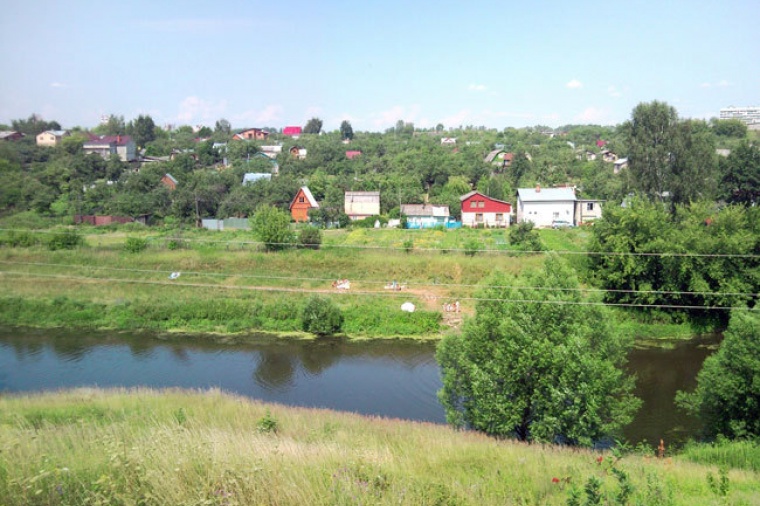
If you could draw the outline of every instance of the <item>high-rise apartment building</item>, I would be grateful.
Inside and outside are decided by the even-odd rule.
[[[747,124],[750,129],[760,129],[760,107],[728,107],[720,110],[720,119],[737,119]]]

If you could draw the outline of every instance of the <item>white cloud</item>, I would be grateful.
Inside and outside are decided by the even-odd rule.
[[[65,88],[66,86],[65,84],[58,82],[54,82],[50,84],[50,87],[55,88]]]
[[[273,123],[278,121],[282,118],[283,107],[275,104],[271,104],[260,110],[248,110],[236,115],[232,118],[234,122],[241,123],[251,123],[244,126],[274,126],[268,123]]]
[[[216,102],[204,100],[196,96],[188,96],[181,102],[177,116],[177,121],[186,124],[202,124],[212,122],[223,116],[227,106],[227,102],[223,100]]]
[[[724,79],[714,83],[708,82],[704,82],[700,84],[700,87],[703,88],[707,89],[712,88],[722,88],[731,86],[730,82]]]
[[[419,105],[413,105],[408,109],[402,106],[397,105],[387,110],[372,114],[374,125],[380,128],[394,126],[398,120],[402,120],[405,122],[415,122],[420,111]]]
[[[583,85],[580,81],[576,79],[572,79],[572,80],[568,82],[565,86],[570,89],[579,89],[583,87]]]
[[[701,88],[711,88],[712,85],[708,82],[705,82],[700,85]]]
[[[588,107],[581,113],[575,116],[575,120],[581,123],[606,124],[611,124],[612,122],[610,119],[608,110],[594,107]]]
[[[468,91],[482,92],[487,90],[487,86],[486,86],[482,84],[475,84],[473,83],[468,86]]]
[[[618,98],[622,96],[622,92],[619,90],[614,86],[609,86],[608,88],[608,92],[610,96],[614,98]]]
[[[716,85],[716,86],[721,87],[727,87],[731,85],[727,80],[720,80]]]
[[[448,127],[455,127],[460,125],[467,124],[471,122],[471,113],[470,109],[462,109],[456,113],[443,118],[439,121],[445,126]]]

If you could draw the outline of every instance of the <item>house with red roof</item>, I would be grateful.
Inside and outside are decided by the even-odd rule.
[[[472,191],[460,197],[461,209],[462,225],[472,227],[484,227],[488,228],[492,227],[503,228],[509,227],[511,219],[512,205],[508,202],[495,199],[476,191]]]
[[[296,137],[296,138],[302,134],[302,127],[298,126],[286,126],[283,130],[283,135],[291,136],[292,137]]]
[[[356,150],[350,150],[345,152],[347,158],[351,160],[363,154],[361,153],[363,152]]]
[[[308,188],[309,187],[303,186],[298,191],[291,203],[289,207],[292,219],[297,222],[302,221],[309,221],[308,213],[310,209],[318,209],[319,205]]]

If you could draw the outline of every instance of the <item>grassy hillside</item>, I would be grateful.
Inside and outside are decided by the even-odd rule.
[[[514,251],[506,230],[429,230],[363,229],[326,231],[321,251],[294,249],[276,253],[263,253],[248,232],[177,231],[128,226],[112,230],[83,227],[84,244],[74,250],[51,250],[45,245],[55,231],[0,231],[0,324],[33,326],[216,333],[265,332],[300,335],[299,311],[307,297],[315,293],[331,298],[345,314],[344,332],[352,338],[407,337],[436,339],[461,324],[463,318],[474,313],[478,283],[495,268],[516,275],[525,269],[533,269],[542,262],[544,255]],[[590,231],[583,229],[540,230],[543,243],[553,251],[558,251],[582,275],[584,267],[584,248]],[[633,333],[643,336],[688,336],[692,333],[688,326],[643,326],[622,316]],[[148,248],[137,253],[124,250],[129,238],[145,239]],[[330,285],[339,278],[351,281],[351,289],[341,293]],[[460,301],[461,314],[444,313],[444,304]],[[401,303],[413,302],[418,310],[412,314],[400,312]],[[393,280],[404,287],[398,292],[385,289]],[[176,271],[181,277],[168,279]]]
[[[300,505],[377,504],[442,505],[565,504],[575,489],[586,500],[584,489],[597,490],[603,504],[665,504],[694,506],[713,504],[760,505],[760,474],[735,468],[723,473],[714,467],[693,463],[679,457],[624,456],[493,440],[477,434],[457,432],[445,426],[363,417],[326,411],[269,405],[212,391],[204,393],[176,391],[103,391],[86,389],[54,394],[0,398],[0,497],[5,505],[141,504],[145,505],[256,504]]]

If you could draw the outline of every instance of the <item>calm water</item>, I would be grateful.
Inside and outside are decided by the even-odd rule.
[[[434,345],[400,341],[355,343],[333,340],[305,342],[279,342],[265,339],[256,344],[236,345],[214,344],[187,337],[165,341],[154,337],[137,335],[0,329],[0,392],[25,392],[83,386],[134,386],[204,388],[214,387],[265,401],[440,423],[446,422],[444,412],[435,395],[441,386],[439,370],[434,358]],[[674,409],[673,398],[676,389],[692,389],[695,376],[716,339],[680,343],[673,349],[643,349],[632,352],[629,366],[639,377],[637,395],[645,401],[637,418],[625,434],[630,441],[658,441],[661,437],[670,442],[681,440],[699,430],[696,422]]]

